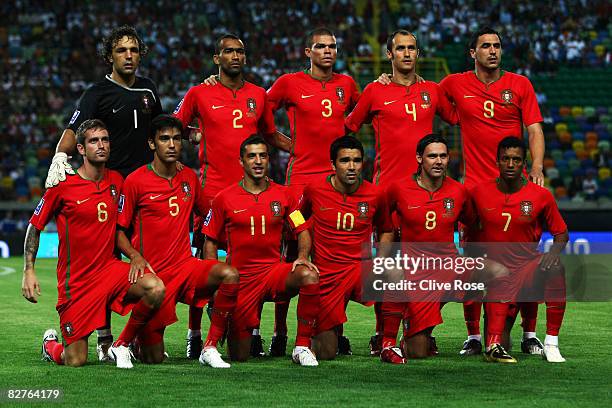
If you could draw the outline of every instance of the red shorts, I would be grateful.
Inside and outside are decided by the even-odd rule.
[[[191,257],[185,261],[157,273],[157,276],[164,282],[165,288],[165,296],[162,304],[159,310],[147,324],[139,337],[142,344],[157,344],[152,342],[147,337],[149,334],[172,324],[178,320],[176,313],[176,304],[179,302],[189,305],[200,307],[204,306],[214,293],[206,290],[208,278],[211,268],[220,262],[216,260],[203,260]]]
[[[280,263],[272,266],[267,270],[249,277],[240,276],[240,287],[235,310],[231,320],[230,331],[232,338],[241,339],[251,336],[252,330],[259,327],[260,321],[259,313],[262,304],[267,301],[280,302],[289,300],[290,298],[286,291],[286,283],[288,275],[291,273],[292,263]]]
[[[375,302],[362,302],[363,287],[361,278],[362,260],[351,264],[335,265],[341,269],[329,270],[318,265],[320,272],[319,284],[320,286],[320,311],[315,330],[316,334],[333,329],[335,327],[342,324],[347,321],[346,310],[346,306],[349,300],[361,303],[367,306],[372,306]]]
[[[403,319],[404,337],[407,338],[411,337],[420,332],[431,327],[434,327],[443,323],[441,312],[442,303],[438,302],[407,302],[403,311]]]
[[[60,318],[60,325],[64,343],[68,345],[90,335],[96,329],[105,325],[108,308],[119,314],[124,315],[131,311],[136,300],[130,301],[125,299],[127,293],[131,286],[128,278],[130,267],[128,263],[113,259],[96,272],[92,273],[92,277],[85,285],[81,293],[86,294],[77,298],[71,298],[62,304],[58,304],[56,308]]]

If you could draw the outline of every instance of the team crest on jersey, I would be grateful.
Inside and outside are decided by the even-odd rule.
[[[110,187],[110,191],[113,201],[117,202],[118,194],[117,187],[113,184],[111,184]]]
[[[281,216],[281,212],[282,208],[280,201],[272,201],[270,205],[272,213],[273,216],[276,217]]]
[[[343,87],[336,87],[336,94],[338,98],[338,103],[341,104],[345,104],[345,92]]]
[[[431,97],[429,93],[427,92],[421,92],[421,98],[422,102],[421,107],[424,109],[431,107]]]
[[[522,216],[531,217],[533,210],[533,203],[530,201],[521,201],[520,205],[520,209],[521,213]]]
[[[152,110],[152,101],[150,96],[147,92],[142,95],[142,107],[141,111],[146,114],[150,114]]]
[[[453,198],[444,198],[443,201],[443,207],[445,211],[445,216],[449,216],[454,214],[454,209],[455,205],[454,200]]]
[[[183,201],[188,201],[189,199],[192,195],[190,186],[188,182],[182,182],[182,189],[185,194],[184,198],[183,196]]]
[[[43,199],[45,198],[41,198],[40,202],[39,202],[34,211],[34,213],[35,215],[39,215],[44,205],[45,200]]]
[[[506,104],[508,104],[512,103],[513,95],[511,90],[510,89],[506,89],[501,92],[501,97],[502,101]]]
[[[71,322],[68,322],[64,324],[64,329],[63,331],[66,337],[70,337],[72,336],[74,332],[74,328]]]
[[[357,205],[358,216],[361,218],[367,218],[369,210],[369,206],[368,202],[359,202]]]
[[[247,107],[247,116],[251,117],[255,117],[256,115],[256,108],[257,110],[256,100],[253,98],[248,98],[246,103]]]

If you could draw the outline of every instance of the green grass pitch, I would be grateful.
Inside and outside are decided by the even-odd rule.
[[[368,341],[374,326],[373,310],[356,304],[349,305],[345,334],[351,339],[354,355],[322,363],[318,368],[302,368],[292,363],[289,358],[263,358],[232,366],[230,370],[214,370],[184,358],[184,339],[187,323],[187,306],[178,305],[179,321],[166,330],[166,345],[171,358],[157,367],[138,364],[130,371],[120,370],[110,364],[99,364],[95,359],[95,333],[91,338],[88,366],[77,369],[61,367],[40,360],[41,337],[45,329],[59,326],[55,305],[56,299],[55,260],[41,259],[37,261],[37,271],[43,293],[38,304],[29,304],[20,295],[22,261],[19,257],[0,260],[0,388],[60,388],[64,391],[63,404],[82,407],[131,406],[320,406],[324,405],[445,407],[450,406],[476,407],[485,406],[545,407],[611,406],[612,380],[612,303],[570,303],[560,337],[561,350],[568,362],[557,365],[546,363],[540,357],[522,355],[518,346],[521,331],[516,326],[513,332],[514,354],[519,360],[518,365],[506,366],[484,363],[481,358],[460,358],[457,353],[465,337],[462,309],[459,304],[448,304],[443,311],[445,323],[434,330],[441,355],[427,360],[411,360],[404,366],[383,365],[379,360],[368,355]],[[268,344],[273,324],[273,307],[268,303],[263,314],[262,333]],[[295,332],[295,302],[292,302],[289,321],[291,350],[291,337]],[[126,319],[113,315],[113,332],[117,336]],[[544,335],[544,309],[541,305],[538,332],[541,339]]]

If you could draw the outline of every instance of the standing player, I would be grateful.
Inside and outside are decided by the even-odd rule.
[[[243,71],[246,60],[245,45],[236,35],[225,34],[215,42],[215,54],[212,59],[219,68],[218,82],[213,86],[202,84],[190,88],[174,112],[185,128],[196,118],[203,138],[200,146],[199,157],[201,162],[200,179],[206,202],[210,203],[218,192],[241,179],[243,173],[238,161],[234,156],[242,141],[251,134],[260,133],[276,146],[285,150],[289,150],[290,142],[286,137],[276,133],[270,104],[264,89],[244,80]],[[187,343],[187,357],[197,358],[201,344],[201,329],[202,308],[191,307]],[[192,245],[200,250],[204,243],[201,229],[203,221],[202,217],[196,217],[194,224],[194,240]],[[225,238],[219,237],[223,243]]]
[[[394,182],[387,188],[387,197],[390,211],[398,214],[402,242],[442,243],[429,249],[436,252],[428,255],[439,258],[458,256],[454,243],[454,231],[457,220],[467,224],[473,221],[474,216],[466,189],[462,184],[445,176],[449,158],[446,138],[436,134],[430,134],[419,140],[416,149],[416,160],[419,166],[412,178]],[[435,326],[442,323],[441,304],[437,301],[426,302],[419,301],[406,303],[383,302],[382,307],[384,336],[382,343],[383,349],[380,356],[382,361],[398,364],[405,363],[404,355],[414,358],[422,358],[431,355],[432,345],[431,332]],[[407,323],[404,330],[404,350],[400,350],[395,347],[398,327],[403,318]]]
[[[345,310],[348,300],[361,301],[362,286],[361,281],[361,269],[363,261],[371,258],[371,253],[362,253],[369,242],[375,229],[381,243],[390,243],[393,239],[392,227],[388,215],[388,209],[382,191],[376,186],[361,179],[363,160],[363,146],[355,137],[345,136],[335,140],[330,147],[330,158],[334,173],[304,188],[302,211],[312,224],[313,244],[313,261],[318,268],[320,274],[321,302],[319,317],[317,323],[314,350],[319,359],[334,359],[338,349],[338,328],[347,320]]]
[[[308,261],[311,245],[309,231],[303,227],[304,219],[286,188],[273,183],[267,176],[269,161],[268,147],[263,138],[253,134],[240,145],[240,162],[243,167],[244,175],[241,181],[221,191],[215,198],[204,226],[204,232],[208,239],[205,244],[206,259],[217,259],[218,240],[224,230],[227,237],[227,261],[240,271],[240,290],[228,340],[231,358],[240,361],[247,360],[251,347],[251,335],[254,328],[259,327],[261,306],[264,301],[286,301],[299,293],[297,312],[298,325],[295,349],[292,354],[293,362],[306,366],[317,366],[318,362],[311,350],[311,341],[314,326],[319,310],[319,288],[317,268]],[[292,263],[280,262],[283,227],[286,221],[294,229],[303,226],[298,235],[300,256]]]
[[[417,166],[416,161],[405,159],[413,157],[418,141],[424,136],[432,132],[434,120],[436,113],[449,123],[455,124],[457,120],[453,107],[436,83],[429,81],[418,81],[416,71],[419,53],[417,40],[415,35],[405,30],[397,30],[387,38],[387,58],[391,61],[393,74],[391,83],[387,85],[377,82],[369,84],[365,89],[356,107],[346,120],[347,131],[357,132],[364,123],[372,121],[374,128],[376,153],[373,182],[384,187],[388,186],[390,182],[407,178],[416,172]],[[376,355],[380,354],[383,330],[379,304],[375,307],[377,324],[375,336],[370,341],[371,354]]]
[[[286,74],[278,78],[267,92],[273,111],[284,108],[287,114],[291,135],[291,145],[290,156],[286,173],[286,184],[294,197],[300,197],[306,185],[320,179],[322,175],[331,173],[327,151],[320,146],[329,146],[336,139],[344,135],[344,118],[353,108],[357,102],[359,95],[356,83],[350,76],[333,72],[337,54],[337,42],[334,33],[326,28],[319,28],[309,32],[305,39],[305,55],[310,59],[310,68],[302,72]],[[270,347],[270,355],[285,355],[287,337],[286,317],[289,303],[277,303],[275,307],[275,328]],[[288,244],[287,260],[293,260],[296,255],[296,242],[290,240]],[[342,336],[340,349],[342,354],[350,354],[350,345],[347,338]]]
[[[554,244],[549,253],[539,256],[525,256],[525,254],[503,254],[504,266],[516,272],[509,288],[517,290],[520,284],[527,282],[539,275],[545,274],[546,290],[564,291],[564,283],[559,272],[560,267],[559,255],[569,238],[566,224],[560,214],[553,196],[548,190],[529,181],[523,175],[526,159],[525,147],[522,141],[515,137],[506,137],[499,144],[497,158],[499,179],[484,182],[470,192],[479,217],[481,229],[477,234],[480,242],[527,243],[538,243],[545,225],[553,236]],[[515,363],[515,359],[508,354],[502,345],[502,339],[510,305],[507,301],[502,303],[498,302],[485,302],[487,332],[485,357],[487,361]],[[565,310],[565,301],[546,301],[547,326],[543,352],[544,358],[550,362],[565,362],[558,348],[558,336]]]
[[[522,138],[523,132],[522,125],[526,126],[532,161],[532,166],[528,177],[541,187],[544,182],[543,170],[544,138],[541,125],[542,119],[532,84],[526,77],[513,73],[501,70],[502,47],[500,34],[487,26],[473,34],[469,47],[475,66],[474,71],[449,75],[441,81],[440,85],[454,103],[459,117],[465,166],[465,185],[470,190],[483,182],[488,182],[496,172],[496,149],[499,142],[506,136],[514,136]],[[466,355],[479,354],[482,350],[479,327],[481,304],[477,302],[464,304],[464,312],[469,335],[460,354]],[[535,335],[537,312],[537,304],[525,304],[527,308],[522,310],[523,316],[524,339],[522,343],[522,351],[534,354],[541,354],[541,343]]]
[[[150,120],[162,112],[159,94],[153,82],[149,79],[135,75],[141,60],[147,52],[146,46],[133,27],[121,26],[113,30],[104,40],[102,46],[102,57],[105,63],[111,66],[111,74],[89,88],[82,95],[67,128],[63,132],[56,149],[56,153],[51,164],[45,186],[49,189],[65,179],[65,172],[72,175],[74,171],[68,163],[68,155],[74,152],[76,144],[76,130],[86,120],[95,118],[103,121],[108,127],[113,149],[113,153],[108,162],[107,167],[117,171],[125,178],[130,172],[151,160],[152,155],[146,144],[150,129]],[[100,361],[108,360],[107,350],[113,341],[109,319],[107,326],[98,330],[98,353]]]
[[[116,260],[113,255],[117,214],[123,180],[119,173],[105,168],[110,152],[108,131],[102,122],[94,119],[83,122],[76,132],[77,149],[84,162],[75,175],[71,175],[57,187],[47,190],[34,212],[25,237],[25,262],[22,286],[22,294],[29,302],[36,303],[41,291],[34,267],[39,244],[40,232],[51,219],[55,216],[59,238],[59,251],[57,271],[58,283],[58,300],[57,307],[64,344],[59,343],[57,332],[53,329],[46,330],[43,339],[42,355],[44,359],[71,366],[82,366],[87,362],[88,336],[97,328],[104,324],[108,307],[124,316],[140,298],[129,321],[137,329],[141,328],[161,304],[164,296],[164,285],[154,274],[136,270],[135,266]],[[119,347],[113,351],[118,368],[132,368],[128,347]]]
[[[124,188],[125,201],[118,220],[121,229],[134,228],[131,245],[122,229],[118,233],[118,246],[128,256],[143,267],[150,265],[166,285],[166,297],[159,311],[140,334],[138,340],[141,360],[148,363],[160,363],[164,357],[163,337],[165,328],[177,320],[175,311],[177,301],[202,307],[216,293],[209,332],[199,358],[201,363],[217,368],[226,368],[230,366],[222,360],[216,347],[226,328],[229,315],[233,312],[238,291],[238,273],[235,269],[217,261],[203,261],[192,256],[189,241],[189,219],[193,210],[201,214],[209,208],[195,174],[190,168],[177,169],[177,162],[181,152],[182,123],[175,117],[168,115],[160,115],[152,121],[152,133],[148,144],[154,152],[153,162],[136,170],[127,178]],[[126,345],[122,334],[114,345]]]

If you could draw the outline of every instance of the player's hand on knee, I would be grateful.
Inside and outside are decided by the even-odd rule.
[[[66,153],[59,152],[54,155],[51,163],[45,183],[45,188],[50,188],[55,186],[61,182],[66,180],[66,174],[75,174],[75,172],[71,165],[67,162],[69,158]]]
[[[308,260],[304,258],[298,258],[293,262],[292,271],[293,273],[299,265],[302,265],[313,271],[315,271],[319,275],[319,271],[317,267],[312,263]]]
[[[135,283],[140,278],[144,276],[144,274],[148,272],[155,273],[153,269],[149,263],[139,254],[135,254],[131,259],[130,265],[130,269],[128,279],[130,283]]]
[[[22,283],[22,294],[26,300],[32,303],[37,303],[37,297],[41,295],[40,285],[38,280],[33,270],[29,270],[24,272]]]
[[[539,263],[541,269],[548,270],[554,267],[556,267],[560,265],[560,259],[558,255],[550,252],[543,255],[542,256]]]
[[[210,86],[213,86],[217,84],[217,79],[216,75],[211,75],[203,81],[203,84]]]

